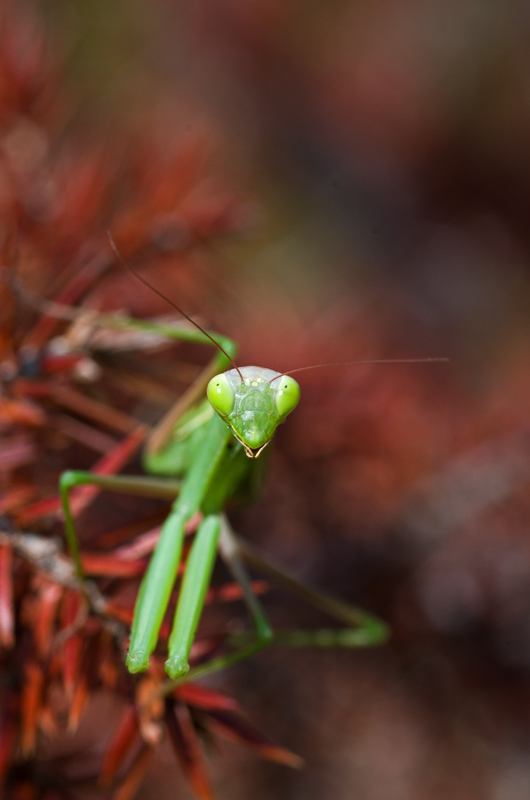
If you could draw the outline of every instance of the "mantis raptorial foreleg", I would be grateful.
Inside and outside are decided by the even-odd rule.
[[[229,557],[226,550],[231,547],[225,515],[212,514],[205,518],[200,526],[188,557],[173,628],[169,643],[169,660],[172,674],[181,674],[180,681],[190,680],[246,658],[264,648],[272,640],[273,634],[264,610],[252,590],[246,570],[235,552]],[[203,606],[217,550],[219,535],[223,544],[222,552],[236,580],[241,586],[255,629],[250,642],[233,652],[192,669],[186,676],[189,653]],[[78,576],[83,581],[83,575],[76,532],[70,507],[69,492],[77,486],[94,484],[111,491],[140,494],[163,499],[174,496],[181,487],[178,481],[158,480],[142,476],[102,476],[80,471],[69,471],[62,474],[60,487],[65,515],[65,525],[70,551],[75,562]],[[158,632],[151,616],[153,606],[149,603],[137,622],[136,636],[142,645],[145,637],[149,642],[143,650],[153,652]],[[151,593],[151,582],[156,586],[161,571],[156,562],[150,573],[151,580],[144,583],[136,605],[144,605],[145,592]],[[172,535],[178,522],[176,516],[170,514],[164,527]],[[170,563],[171,587],[174,583],[176,568]],[[177,543],[175,561],[178,565],[180,550]],[[166,561],[163,570],[168,573],[168,565]],[[146,630],[142,630],[141,626],[144,621]]]
[[[130,672],[136,672],[147,668],[150,656],[156,645],[158,634],[175,580],[179,565],[186,522],[199,510],[206,497],[207,490],[226,448],[231,433],[217,416],[213,416],[208,424],[202,447],[180,487],[180,492],[171,512],[163,525],[160,538],[144,578],[137,601],[127,664]],[[91,476],[96,484],[111,486],[111,480],[99,480],[99,476],[92,476],[88,473],[63,473],[61,480],[61,491],[69,546],[77,566],[78,574],[82,574],[78,545],[69,502],[69,492],[74,485],[91,482]],[[183,659],[181,636],[174,633],[169,641],[174,647],[169,649],[168,672],[173,678],[188,670],[187,660],[192,641]],[[187,617],[177,613],[178,623],[189,625]],[[204,557],[202,566],[209,579],[208,560]],[[147,478],[149,488],[164,490],[164,481],[154,488]],[[192,607],[187,592],[187,608]]]
[[[206,428],[202,447],[183,482],[180,494],[163,526],[159,541],[144,578],[136,607],[127,664],[130,671],[134,672],[147,668],[149,656],[156,644],[158,633],[167,605],[178,567],[185,524],[202,506],[210,483],[223,456],[230,434],[225,425],[217,417],[212,417]],[[180,639],[172,634],[172,641],[175,645],[175,652],[170,649],[167,665],[168,673],[174,678],[178,677],[176,663],[181,672],[187,671],[188,665],[181,662]],[[174,665],[173,659],[178,650],[178,658]]]

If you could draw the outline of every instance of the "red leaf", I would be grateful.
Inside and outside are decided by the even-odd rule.
[[[56,403],[96,422],[114,430],[121,434],[128,434],[139,431],[139,422],[124,413],[90,398],[78,391],[67,386],[57,385],[52,390],[51,394]]]
[[[244,595],[240,585],[238,583],[230,582],[217,587],[210,587],[207,593],[205,602],[209,604],[213,602],[229,602],[242,599]],[[250,583],[254,594],[259,595],[268,592],[270,587],[268,582],[264,580],[255,580]]]
[[[46,424],[46,416],[40,408],[29,401],[25,400],[16,400],[0,399],[0,421],[8,422],[15,425],[38,426],[42,426]]]
[[[112,475],[117,473],[129,460],[145,438],[146,432],[145,427],[139,427],[122,441],[112,450],[100,459],[93,467],[93,472],[102,475]],[[42,517],[59,511],[61,507],[60,497],[56,496],[32,504],[19,515],[19,524],[24,525]],[[73,490],[71,494],[71,505],[72,513],[76,516],[86,509],[86,508],[101,491],[99,486],[84,485]]]
[[[73,734],[77,729],[80,719],[89,699],[90,694],[89,691],[87,672],[83,672],[75,687],[69,710],[67,729],[69,734]]]
[[[136,711],[134,707],[130,705],[124,713],[108,744],[103,760],[99,778],[99,782],[102,787],[109,787],[113,782],[117,773],[135,742],[139,737],[139,729]]]
[[[189,705],[206,710],[235,710],[239,708],[239,703],[233,698],[229,696],[206,688],[194,683],[187,683],[175,689],[174,695],[180,701]]]
[[[58,584],[44,580],[39,588],[37,600],[32,610],[34,624],[32,625],[33,633],[37,654],[41,660],[46,659],[49,653],[52,641],[52,634],[57,612],[57,608],[63,592],[63,588]]]
[[[208,711],[204,718],[205,725],[220,735],[230,740],[249,746],[264,758],[296,768],[302,768],[304,763],[302,758],[286,749],[279,746],[263,735],[244,718],[240,715],[229,711]]]
[[[12,568],[12,549],[9,543],[0,544],[0,646],[7,648],[11,648],[14,643],[14,618],[13,595]]]
[[[72,369],[82,359],[86,357],[83,353],[72,353],[74,354],[60,355],[44,355],[41,361],[41,368],[44,375],[51,375],[62,372],[66,372]]]
[[[92,471],[100,475],[114,475],[125,465],[136,451],[145,438],[147,431],[145,427],[142,426],[137,428],[111,451],[100,459],[94,466]],[[86,509],[86,508],[101,491],[101,487],[87,485],[80,487],[73,492],[71,502],[72,513],[76,516]]]
[[[119,675],[119,665],[117,661],[117,652],[114,638],[111,632],[104,628],[101,632],[99,638],[98,657],[98,676],[104,688],[110,691],[115,690]]]
[[[73,698],[73,693],[79,670],[83,645],[83,639],[80,633],[75,630],[80,620],[80,616],[83,612],[81,596],[79,592],[72,590],[67,590],[64,595],[62,609],[62,633],[66,633],[67,637],[62,646],[62,662],[63,680],[66,693],[69,698]]]
[[[2,439],[2,444],[0,452],[0,472],[10,472],[26,464],[31,463],[37,460],[37,451],[33,442],[26,435],[18,435]]]
[[[107,252],[97,255],[83,266],[77,266],[75,273],[66,285],[54,298],[55,302],[65,304],[72,304],[81,298],[99,276],[110,267],[114,260]],[[25,338],[24,345],[31,345],[38,350],[46,343],[55,330],[61,323],[59,319],[42,315],[35,326]]]
[[[42,693],[44,682],[44,676],[41,668],[35,661],[28,661],[25,666],[24,683],[22,690],[21,701],[21,729],[20,748],[23,756],[27,757],[34,751],[37,725],[37,719],[42,700]]]
[[[12,513],[16,512],[16,509],[26,504],[31,496],[35,494],[35,488],[27,485],[20,486],[16,486],[4,492],[0,497],[0,514],[6,513]]]
[[[112,800],[132,800],[134,797],[149,768],[153,758],[153,748],[144,744],[137,756],[128,774],[117,789],[112,796]]]
[[[83,568],[86,575],[91,576],[130,577],[134,577],[142,574],[145,570],[147,562],[143,559],[131,560],[122,559],[110,554],[84,553],[81,558]]]
[[[189,711],[185,705],[168,702],[166,706],[166,722],[170,739],[178,759],[196,797],[202,800],[214,800],[214,796],[204,763],[203,756],[195,727],[191,718]]]
[[[60,507],[60,502],[59,497],[56,496],[39,500],[26,507],[21,513],[17,515],[17,523],[23,527],[30,522],[33,522],[50,515],[58,511]]]

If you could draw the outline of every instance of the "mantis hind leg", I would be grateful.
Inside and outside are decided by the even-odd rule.
[[[389,636],[388,626],[376,616],[311,587],[269,562],[236,536],[224,515],[220,515],[219,550],[228,567],[241,588],[255,630],[231,636],[233,651],[175,676],[176,680],[169,681],[161,687],[160,692],[164,694],[172,691],[176,685],[203,677],[213,672],[235,664],[257,653],[270,645],[297,647],[317,647],[321,648],[340,647],[363,647],[383,644]],[[243,561],[248,562],[281,583],[307,601],[339,620],[347,624],[348,628],[286,631],[274,634],[262,605],[252,590],[250,580]]]
[[[338,620],[347,624],[348,628],[288,631],[276,633],[270,639],[272,644],[296,647],[362,647],[382,644],[389,638],[389,628],[382,620],[358,607],[347,603],[302,582],[289,573],[273,564],[266,559],[247,543],[239,539],[230,527],[227,520],[225,535],[229,540],[234,556],[244,560],[286,587],[306,601]],[[257,598],[253,595],[253,603],[258,603]],[[246,600],[250,609],[250,599]]]

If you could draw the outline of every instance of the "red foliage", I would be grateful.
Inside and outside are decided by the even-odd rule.
[[[65,126],[66,108],[58,90],[59,67],[50,63],[48,45],[36,21],[13,7],[2,13],[0,36],[0,195],[2,268],[0,338],[0,510],[4,516],[0,547],[0,645],[4,686],[13,685],[0,696],[0,782],[10,796],[69,797],[67,782],[58,775],[55,789],[30,780],[13,760],[15,750],[26,763],[28,776],[39,759],[39,731],[52,739],[62,730],[75,731],[93,693],[104,687],[130,700],[136,685],[135,698],[108,744],[100,772],[101,786],[115,785],[115,798],[132,798],[150,766],[154,748],[164,732],[164,709],[167,702],[170,737],[197,797],[213,797],[199,752],[199,740],[190,710],[198,706],[203,716],[220,709],[236,709],[235,702],[210,690],[187,686],[165,701],[157,694],[164,677],[155,662],[148,676],[137,681],[125,672],[123,662],[134,593],[158,534],[148,516],[129,545],[112,553],[105,549],[81,554],[88,575],[106,579],[97,610],[77,586],[71,564],[50,537],[61,518],[56,486],[60,472],[80,453],[97,475],[116,475],[133,460],[149,429],[137,416],[140,402],[153,396],[164,404],[171,391],[153,377],[138,375],[123,391],[115,367],[98,363],[95,353],[161,347],[143,335],[112,332],[97,344],[92,321],[94,311],[117,306],[113,284],[122,268],[107,240],[106,229],[110,227],[122,254],[141,266],[152,261],[188,267],[196,245],[236,231],[244,222],[241,200],[232,195],[213,196],[200,188],[206,167],[205,144],[197,139],[181,143],[169,157],[156,159],[148,137],[127,146],[117,159],[84,150]],[[102,489],[82,485],[72,492],[72,511],[78,519],[92,507]],[[192,657],[201,661],[217,650],[226,631],[198,642]],[[211,590],[207,603],[236,600],[241,596],[231,583]],[[122,527],[106,534],[107,544],[123,542]],[[137,752],[124,766],[132,748]],[[260,581],[255,590],[267,589]]]

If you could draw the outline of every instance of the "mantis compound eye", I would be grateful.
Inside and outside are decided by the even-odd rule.
[[[213,407],[221,416],[225,417],[230,414],[234,407],[235,396],[234,391],[226,375],[223,373],[212,378],[209,383],[207,389],[207,396],[209,401]]]
[[[276,383],[276,394],[275,398],[276,408],[282,419],[292,412],[299,402],[300,396],[300,388],[298,383],[289,376],[281,376]]]

